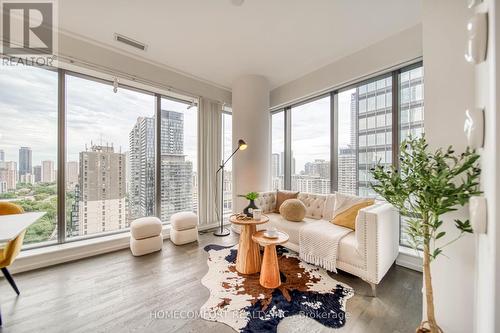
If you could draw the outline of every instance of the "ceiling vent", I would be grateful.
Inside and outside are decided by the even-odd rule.
[[[120,34],[115,33],[114,35],[114,39],[119,42],[123,43],[129,46],[133,47],[142,51],[146,51],[147,47],[147,45],[143,43],[139,42],[128,37],[124,36]]]

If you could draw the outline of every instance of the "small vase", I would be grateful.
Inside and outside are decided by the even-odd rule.
[[[258,208],[255,204],[254,200],[250,200],[249,204],[243,211],[244,214],[249,217],[253,218],[253,210]]]

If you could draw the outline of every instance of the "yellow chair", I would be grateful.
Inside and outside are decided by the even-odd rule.
[[[25,230],[20,234],[13,240],[6,244],[6,246],[2,249],[0,249],[0,268],[5,277],[16,293],[19,295],[20,293],[10,273],[7,268],[9,266],[12,264],[19,253],[21,249],[26,230]],[[24,212],[23,208],[15,204],[8,202],[0,202],[0,215],[22,214]]]

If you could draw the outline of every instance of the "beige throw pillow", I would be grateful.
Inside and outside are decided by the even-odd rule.
[[[355,204],[349,208],[337,214],[331,221],[334,224],[354,230],[355,230],[356,219],[358,215],[360,209],[373,205],[374,200],[369,200]]]
[[[301,222],[304,218],[306,214],[306,208],[303,202],[298,199],[287,199],[281,204],[280,208],[280,212],[281,216],[287,220],[294,222]]]
[[[285,200],[290,199],[296,199],[298,196],[299,192],[287,191],[282,191],[278,190],[276,196],[276,202],[275,213],[280,213],[280,207]]]

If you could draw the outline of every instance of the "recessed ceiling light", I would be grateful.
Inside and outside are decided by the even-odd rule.
[[[235,6],[239,6],[243,5],[244,1],[245,0],[231,0],[231,3]]]

